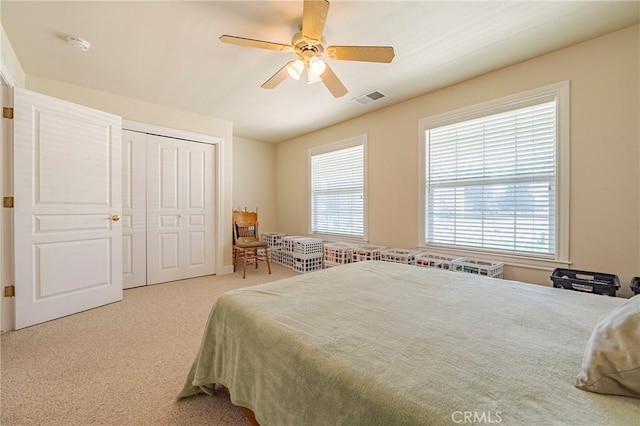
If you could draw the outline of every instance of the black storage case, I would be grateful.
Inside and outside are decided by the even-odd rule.
[[[635,295],[640,294],[640,277],[634,277],[631,281],[630,288],[631,286],[631,289]]]
[[[610,274],[596,272],[584,271],[569,269],[556,268],[552,273],[550,277],[553,282],[553,286],[557,288],[561,288],[604,295],[614,296],[620,287],[620,282],[618,276]]]

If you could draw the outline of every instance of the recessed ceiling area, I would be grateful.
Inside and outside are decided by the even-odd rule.
[[[259,87],[289,60],[295,59],[295,54],[224,44],[218,38],[225,34],[289,44],[293,35],[300,30],[303,1],[81,1],[3,1],[1,5],[2,24],[26,74],[155,103],[231,121],[236,136],[277,143],[530,58],[640,23],[640,2],[584,1],[559,2],[351,1],[332,0],[324,30],[325,45],[380,45],[394,47],[395,57],[390,64],[326,60],[348,90],[345,96],[336,99],[321,85],[288,78],[272,90]],[[66,39],[69,34],[90,41],[90,49],[83,52],[69,48]],[[363,105],[352,100],[375,91],[385,94],[383,99]]]

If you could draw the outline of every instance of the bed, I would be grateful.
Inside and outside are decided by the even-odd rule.
[[[228,388],[232,403],[252,410],[260,425],[427,425],[477,423],[525,424],[640,425],[640,399],[587,392],[573,386],[581,367],[585,346],[597,322],[626,300],[461,273],[369,260],[229,292],[220,297],[211,311],[200,349],[178,398],[208,392],[216,382]]]

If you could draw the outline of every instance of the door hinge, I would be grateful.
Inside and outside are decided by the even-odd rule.
[[[14,208],[14,198],[13,196],[9,196],[7,197],[3,197],[3,207],[6,208]]]
[[[3,107],[3,118],[9,119],[13,119],[14,117],[14,111],[13,107]]]
[[[4,297],[15,297],[15,286],[13,285],[9,285],[4,287]]]

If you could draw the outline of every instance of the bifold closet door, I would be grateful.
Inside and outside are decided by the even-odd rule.
[[[214,146],[154,135],[147,135],[147,284],[153,284],[206,275],[215,274],[214,254],[213,199],[214,171]]]
[[[147,267],[146,258],[146,134],[127,130],[123,130],[122,147],[122,225],[123,259],[123,288],[129,288],[147,285],[146,271]]]

